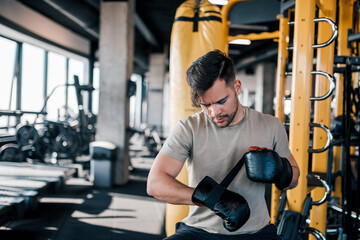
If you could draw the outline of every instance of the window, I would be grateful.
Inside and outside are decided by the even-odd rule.
[[[100,71],[99,67],[94,67],[93,72],[93,86],[95,89],[92,94],[92,113],[96,115],[98,114],[99,106],[99,96],[100,78]]]
[[[45,52],[43,49],[34,46],[29,44],[24,43],[23,46],[22,71],[21,99],[21,110],[26,111],[40,111],[44,103],[44,74]],[[30,115],[26,114],[22,116],[21,121],[23,123],[27,122],[32,123],[35,119],[35,115]]]
[[[74,75],[78,75],[81,86],[88,84],[88,62],[86,58],[74,56],[70,58],[65,55],[48,51],[44,49],[30,44],[13,41],[0,36],[0,81],[1,85],[0,90],[0,110],[16,110],[36,112],[43,110],[47,112],[46,120],[57,121],[70,120],[76,118],[78,113],[78,104],[74,84]],[[36,116],[35,114],[23,114],[21,118],[4,116],[0,115],[0,130],[4,129],[8,126],[16,126],[19,120],[22,123],[34,123]],[[83,98],[84,110],[88,109],[89,92],[82,91]],[[99,83],[98,79],[94,81],[98,88]],[[97,101],[95,107],[98,108]],[[22,56],[20,60],[18,56]],[[94,99],[98,99],[97,95]]]
[[[48,56],[48,72],[47,93],[48,97],[51,93],[52,94],[48,99],[46,111],[48,113],[46,117],[49,120],[53,121],[64,120],[65,115],[67,111],[66,112],[65,106],[66,88],[65,83],[66,85],[66,57],[52,52],[50,52]]]
[[[70,84],[74,84],[74,75],[77,75],[79,79],[80,85],[87,84],[89,83],[84,81],[85,69],[85,62],[73,59],[69,59],[69,72],[68,77],[69,75],[68,82]],[[69,111],[73,111],[76,114],[78,114],[78,104],[76,95],[76,91],[74,86],[69,86],[68,89],[68,105]],[[84,108],[88,107],[85,100],[88,99],[88,93],[84,91],[82,93],[84,105]]]
[[[140,128],[141,121],[141,117],[142,91],[142,78],[140,75],[133,73],[131,76],[131,81],[135,84],[136,88],[133,96],[130,97],[129,103],[130,107],[129,112],[129,122],[130,126],[136,128]]]
[[[16,79],[14,79],[14,69],[15,63],[16,49],[17,45],[15,41],[12,41],[2,37],[0,37],[0,74],[1,72],[0,81],[1,85],[0,90],[0,110],[15,110],[16,106],[16,88],[17,86]],[[8,116],[0,116],[0,127],[6,127],[8,124]]]

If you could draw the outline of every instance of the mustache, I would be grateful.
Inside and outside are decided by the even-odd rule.
[[[216,119],[230,117],[226,114],[224,115],[220,115],[212,117],[212,119]]]

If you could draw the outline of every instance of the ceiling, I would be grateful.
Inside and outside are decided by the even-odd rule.
[[[171,30],[176,10],[184,0],[136,0],[135,29],[135,43],[134,72],[142,74],[148,71],[148,61],[150,53],[168,51],[170,43]],[[91,40],[94,46],[97,46],[99,35],[99,20],[100,0],[18,0],[18,1],[78,34]],[[248,0],[236,4],[231,10],[229,14],[229,19],[231,23],[229,34],[232,35],[254,33],[258,33],[266,31],[270,32],[278,30],[278,21],[275,16],[280,12],[280,0]],[[234,60],[237,70],[246,69],[251,70],[254,64],[260,61],[276,61],[276,57],[277,43],[272,40],[253,41],[250,46],[232,45],[229,46],[229,55]]]

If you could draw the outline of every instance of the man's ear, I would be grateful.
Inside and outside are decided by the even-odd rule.
[[[242,89],[242,85],[240,80],[236,79],[234,82],[234,88],[236,92],[237,96],[238,95],[241,93]]]

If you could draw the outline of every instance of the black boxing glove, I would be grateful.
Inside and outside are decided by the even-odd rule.
[[[292,180],[293,174],[292,168],[288,160],[279,156],[275,151],[269,149],[256,147],[250,147],[248,152],[244,155],[247,175],[249,179],[256,182],[271,183],[275,183],[276,187],[281,190],[289,186]]]
[[[224,220],[223,223],[224,227],[230,232],[235,231],[242,227],[250,217],[250,209],[248,204],[244,197],[234,192],[228,190],[223,186],[219,184],[214,180],[210,177],[206,176],[196,187],[192,196],[192,202],[199,206],[205,206],[212,210],[215,214],[219,216]]]

